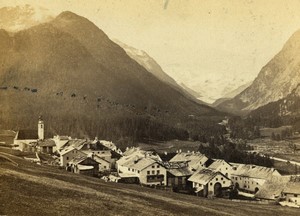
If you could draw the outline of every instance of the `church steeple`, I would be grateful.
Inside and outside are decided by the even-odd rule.
[[[39,116],[38,127],[38,139],[40,140],[44,140],[44,123],[42,119],[42,116]]]

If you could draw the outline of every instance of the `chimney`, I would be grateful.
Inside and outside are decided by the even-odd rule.
[[[179,153],[183,152],[181,151],[183,150],[179,149]]]

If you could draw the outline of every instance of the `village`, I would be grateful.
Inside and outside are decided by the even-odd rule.
[[[224,198],[239,201],[264,203],[265,204],[277,204],[299,208],[300,206],[300,175],[282,175],[274,168],[272,168],[248,164],[233,163],[222,159],[210,158],[200,152],[190,151],[183,152],[180,149],[175,152],[165,152],[161,155],[154,150],[143,150],[137,147],[129,147],[123,152],[112,142],[96,138],[92,140],[86,139],[75,139],[68,136],[57,135],[52,138],[45,138],[45,127],[43,119],[40,117],[38,121],[38,130],[19,130],[16,134],[13,145],[15,149],[24,152],[31,152],[35,153],[35,157],[23,157],[25,159],[38,164],[47,163],[48,165],[57,166],[73,173],[101,178],[101,180],[119,183],[136,184],[147,187],[194,195],[207,198]],[[53,160],[42,161],[38,154],[46,154]]]

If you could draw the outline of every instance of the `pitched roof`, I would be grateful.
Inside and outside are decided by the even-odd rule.
[[[129,167],[133,169],[140,170],[140,171],[146,168],[155,163],[156,163],[158,162],[153,159],[148,157],[146,158],[142,157],[144,158],[139,158],[135,160],[136,159],[129,160],[126,164],[125,162],[124,166]]]
[[[180,168],[171,168],[167,170],[168,172],[174,176],[178,177],[185,176],[189,176],[193,174],[193,172],[187,167],[182,167]]]
[[[212,162],[213,163],[209,165],[209,168],[215,170],[219,168],[221,166],[226,164],[231,165],[229,163],[224,160],[220,159],[216,159]]]
[[[19,130],[17,134],[16,140],[33,140],[38,139],[38,134],[37,130]]]
[[[265,182],[260,189],[255,195],[255,197],[265,199],[275,199],[275,197],[279,196],[287,183],[290,181],[290,176],[273,176]]]
[[[300,176],[296,176],[294,177],[290,177],[290,181],[288,182],[283,190],[284,193],[299,194],[300,196]]]
[[[157,155],[153,155],[152,152],[144,151],[137,148],[132,148],[128,150],[123,154],[123,157],[122,157],[117,161],[118,165],[124,166],[128,166],[132,161],[140,159],[140,158],[144,158],[146,157],[151,158],[157,161],[161,161],[160,157]],[[130,163],[127,162],[131,161]]]
[[[213,171],[215,170],[207,169],[201,169],[197,171],[187,180],[194,182],[204,185],[205,185],[210,181],[216,176],[218,175],[222,175],[223,177],[228,179],[228,178],[219,172]]]
[[[199,167],[200,166],[204,164],[208,159],[205,155],[200,153],[200,152],[193,153],[193,152],[181,152],[177,154],[169,161],[172,162],[189,162],[189,166],[193,169],[197,170]],[[201,161],[201,165],[200,163]]]
[[[45,139],[47,140],[38,141],[38,146],[43,147],[51,147],[56,146],[55,142],[54,141],[50,139]]]
[[[95,143],[88,141],[87,141],[83,143],[81,147],[80,145],[80,149],[84,151],[85,150],[101,151],[106,150],[110,150],[110,149],[99,142],[99,141]]]
[[[60,151],[60,154],[61,156],[66,154],[70,152],[76,148],[73,146],[68,146],[66,147]]]
[[[252,178],[263,179],[267,179],[271,178],[271,176],[275,175],[280,176],[280,175],[276,169],[272,168],[265,167],[261,166],[246,164],[238,164],[235,171],[233,168],[232,175],[247,177]]]

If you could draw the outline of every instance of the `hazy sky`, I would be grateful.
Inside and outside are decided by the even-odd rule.
[[[156,59],[163,69],[177,80],[182,81],[191,86],[198,85],[208,79],[214,80],[220,77],[243,79],[247,80],[254,79],[260,70],[282,47],[291,34],[300,28],[300,0],[294,0],[168,0],[56,0],[19,0],[0,0],[0,6],[13,6],[27,3],[33,5],[37,2],[42,6],[57,14],[65,10],[70,10],[91,20],[108,34],[109,38],[115,38],[134,47],[145,50],[149,54]]]

